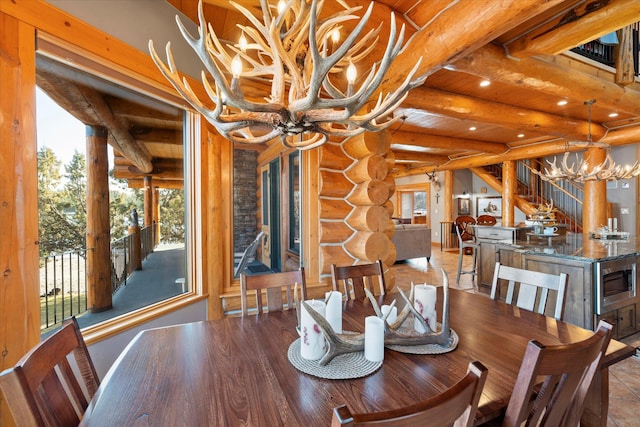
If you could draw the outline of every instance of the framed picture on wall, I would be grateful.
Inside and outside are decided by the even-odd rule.
[[[462,198],[462,197],[457,199],[458,203],[458,210],[457,208],[458,215],[470,215],[470,199],[468,198]]]
[[[477,216],[484,215],[488,215],[500,218],[502,217],[502,198],[499,196],[495,196],[491,197],[478,197],[476,201],[477,205],[476,214]]]

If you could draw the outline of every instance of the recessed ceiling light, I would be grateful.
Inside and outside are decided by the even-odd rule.
[[[609,116],[611,118],[617,117],[618,115],[618,113],[614,112],[612,113],[610,113]]]
[[[525,136],[522,132],[521,134],[518,134],[517,137],[519,138],[523,138]]]
[[[473,126],[468,129],[471,131],[475,131],[477,128],[474,126]]]
[[[480,86],[483,87],[489,86],[492,83],[488,80],[482,80],[484,81],[480,82]]]
[[[557,104],[558,106],[562,106],[567,105],[568,101],[566,100],[560,100],[562,101],[558,101]]]

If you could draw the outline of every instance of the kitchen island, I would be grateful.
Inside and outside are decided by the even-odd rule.
[[[495,230],[485,231],[478,225],[476,233],[480,244],[478,284],[481,291],[489,292],[492,283],[494,266],[497,261],[510,266],[554,274],[566,273],[568,277],[567,295],[565,301],[565,320],[569,322],[588,329],[594,329],[600,319],[605,319],[616,325],[614,333],[617,339],[639,331],[637,313],[638,302],[637,289],[640,252],[640,239],[633,236],[626,240],[603,240],[591,239],[581,234],[570,233],[558,236],[533,236],[529,228],[500,227]],[[503,239],[487,239],[482,236],[500,235],[500,228],[508,230],[502,234]],[[555,303],[555,296],[551,296],[547,307],[550,315]]]

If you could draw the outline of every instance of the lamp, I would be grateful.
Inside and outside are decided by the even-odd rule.
[[[332,2],[333,7],[340,5],[343,9],[326,18],[319,16],[324,0],[280,0],[277,6],[270,5],[267,0],[260,0],[262,17],[258,18],[244,6],[231,2],[249,21],[253,26],[236,25],[242,30],[244,41],[237,45],[220,41],[210,25],[205,23],[201,0],[198,7],[199,37],[192,37],[177,16],[177,23],[182,35],[204,64],[207,74],[202,71],[202,82],[209,98],[206,102],[197,96],[177,70],[169,43],[166,47],[167,65],[159,58],[150,39],[149,49],[154,62],[183,98],[212,124],[226,138],[234,142],[255,144],[264,143],[279,136],[286,146],[309,150],[322,144],[331,136],[350,137],[366,131],[378,131],[386,128],[398,120],[390,114],[405,98],[410,90],[424,83],[426,75],[413,79],[420,65],[420,59],[400,85],[389,93],[380,95],[370,111],[362,111],[381,84],[391,64],[403,46],[404,24],[396,38],[395,17],[391,14],[389,39],[383,56],[357,84],[356,65],[372,51],[377,41],[381,26],[369,31],[357,42],[372,11],[373,1],[361,18],[353,14],[362,7],[349,7],[342,1]],[[247,98],[240,89],[240,80],[249,79],[267,79],[271,92]],[[345,40],[339,45],[339,31],[348,20],[360,20]],[[348,86],[342,90],[345,78]]]
[[[596,101],[594,98],[583,103],[588,106],[588,130],[587,141],[567,142],[567,146],[577,146],[585,149],[597,147],[598,148],[606,148],[607,151],[605,160],[600,164],[590,167],[584,159],[579,160],[576,154],[576,162],[568,166],[569,150],[565,151],[561,164],[559,166],[555,163],[558,159],[554,158],[553,162],[546,160],[550,167],[545,169],[544,172],[535,171],[544,181],[556,181],[565,179],[571,181],[579,183],[590,181],[594,181],[626,179],[632,178],[640,175],[640,165],[637,160],[633,166],[628,166],[616,165],[611,156],[609,145],[605,143],[592,141],[591,126],[591,107]]]

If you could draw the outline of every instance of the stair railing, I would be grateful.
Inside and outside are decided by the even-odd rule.
[[[554,203],[552,204],[557,210],[557,221],[567,225],[569,231],[582,232],[583,198],[584,191],[583,187],[572,182],[564,180],[555,182],[544,181],[535,172],[543,169],[544,165],[538,159],[530,159],[517,162],[517,177],[518,181],[526,192],[526,196],[531,203],[535,205]]]

